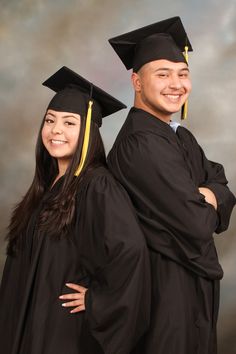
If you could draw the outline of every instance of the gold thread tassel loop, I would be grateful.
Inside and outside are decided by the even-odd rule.
[[[90,131],[91,125],[92,109],[93,101],[90,100],[89,102],[86,120],[85,130],[83,143],[81,157],[79,165],[74,175],[78,177],[82,170],[85,162],[88,150],[89,145]]]
[[[186,101],[182,107],[181,112],[181,120],[183,120],[187,118],[188,108],[188,100],[186,100]],[[186,61],[188,64],[188,58],[189,60],[188,53],[188,46],[185,46],[185,50],[184,55]]]

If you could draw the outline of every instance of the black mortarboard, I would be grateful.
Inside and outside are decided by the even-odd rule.
[[[89,101],[93,100],[92,120],[96,122],[100,127],[102,123],[102,118],[114,113],[126,107],[123,103],[116,99],[75,72],[65,66],[62,67],[42,84],[56,92],[56,94],[49,103],[48,108],[49,109],[80,114],[82,117],[86,117]]]
[[[192,47],[190,43],[182,23],[180,17],[173,17],[138,29],[116,37],[109,39],[109,42],[120,58],[128,70],[132,68],[135,73],[145,64],[152,61],[160,59],[164,59],[176,62],[186,62],[183,52],[185,51],[185,47],[188,47],[188,51],[192,51]]]
[[[67,67],[64,66],[60,69],[43,83],[43,85],[48,87],[56,92],[57,92],[48,105],[48,109],[52,109],[58,111],[77,113],[82,117],[85,117],[85,128],[80,161],[78,167],[75,172],[75,176],[79,176],[84,166],[87,156],[90,141],[91,119],[100,127],[102,123],[102,118],[127,107],[122,103],[101,89],[85,79]]]

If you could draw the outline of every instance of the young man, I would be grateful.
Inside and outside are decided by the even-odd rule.
[[[139,344],[135,353],[150,354],[216,354],[216,328],[219,300],[219,281],[224,274],[218,260],[213,238],[213,232],[219,233],[227,229],[231,213],[235,203],[235,198],[228,188],[223,168],[220,164],[209,161],[194,137],[188,130],[171,121],[172,114],[179,111],[186,102],[191,90],[191,83],[187,61],[182,51],[193,50],[179,17],[174,17],[111,39],[111,44],[125,65],[127,69],[133,68],[132,79],[135,95],[135,101],[108,157],[108,165],[113,174],[125,187],[129,193],[135,207],[149,247],[152,269],[152,297],[151,322],[149,331]]]

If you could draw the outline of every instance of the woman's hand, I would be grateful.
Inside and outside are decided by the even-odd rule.
[[[199,187],[199,192],[205,196],[205,200],[215,208],[216,211],[217,209],[217,201],[215,196],[213,192],[209,189],[205,187]]]
[[[75,308],[71,310],[70,313],[75,313],[80,312],[85,310],[85,294],[87,290],[88,289],[84,287],[76,284],[70,283],[66,283],[66,286],[78,292],[75,293],[67,294],[59,296],[59,299],[66,300],[71,300],[73,301],[69,301],[62,304],[63,307],[73,307]]]

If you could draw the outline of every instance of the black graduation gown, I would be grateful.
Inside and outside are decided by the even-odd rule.
[[[138,224],[137,217],[127,194],[104,167],[100,167],[93,172],[89,180],[78,194],[76,206],[76,221],[72,237],[56,240],[37,232],[37,217],[48,195],[46,195],[38,210],[32,215],[25,238],[24,246],[15,258],[8,255],[3,275],[0,294],[0,353],[9,354],[127,354],[147,328],[149,323],[150,297],[150,263],[145,240]],[[74,292],[65,286],[68,281],[88,287],[85,299],[86,311],[70,315],[69,309],[63,307],[58,295]],[[55,184],[50,193],[57,193],[63,178]]]
[[[192,134],[186,128],[178,127],[176,134],[169,125],[144,111],[133,107],[130,112],[108,156],[108,168],[127,190],[136,209],[149,248],[152,268],[152,288],[151,325],[148,333],[141,341],[136,353],[149,354],[216,354],[216,337],[215,330],[218,311],[219,291],[219,281],[223,274],[222,269],[219,263],[212,234],[216,232],[221,232],[227,229],[232,209],[235,203],[235,198],[228,188],[223,168],[220,164],[208,161]],[[212,190],[216,196],[218,203],[218,211],[205,201],[204,196],[197,191],[199,186],[205,186]]]

